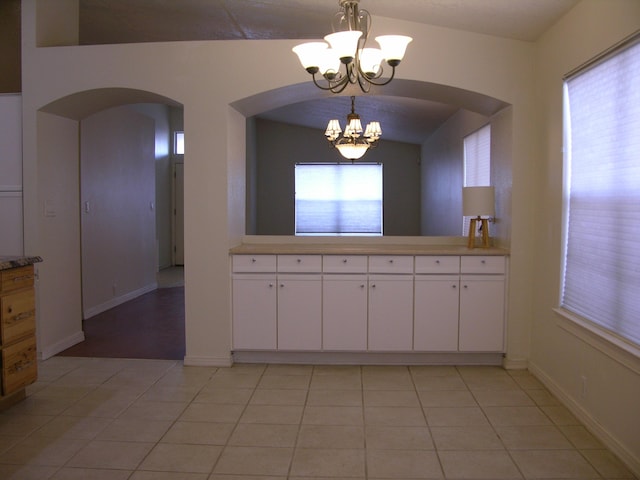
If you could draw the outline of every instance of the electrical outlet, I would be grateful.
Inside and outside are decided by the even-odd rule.
[[[586,398],[587,392],[587,376],[585,375],[583,375],[580,377],[581,381],[581,390],[580,395],[582,399]]]

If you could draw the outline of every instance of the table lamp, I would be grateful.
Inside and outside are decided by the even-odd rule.
[[[468,239],[468,248],[474,248],[477,224],[481,223],[482,240],[481,247],[485,249],[489,247],[488,217],[493,217],[495,214],[495,191],[493,186],[475,186],[473,187],[463,187],[463,216],[473,217],[470,221]]]

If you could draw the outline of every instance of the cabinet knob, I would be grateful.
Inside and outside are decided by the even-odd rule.
[[[254,259],[253,257],[251,260],[252,263],[255,263],[256,261],[255,257]]]
[[[365,286],[366,285],[362,284],[361,283],[360,288],[364,288]]]
[[[468,285],[464,285],[463,288],[466,289],[468,288]]]
[[[485,260],[481,260],[481,263],[484,264],[487,262]]]
[[[436,260],[435,262],[436,264],[440,264],[440,260]]]
[[[283,288],[284,286],[284,284],[280,284],[280,288]]]
[[[7,313],[12,313],[13,311],[11,306],[9,306],[7,310],[9,312]]]
[[[268,287],[269,285],[269,288],[273,288],[274,284],[273,286],[273,283],[269,283]]]
[[[454,284],[453,286],[452,284],[452,288],[455,289],[458,287]]]
[[[371,285],[372,288],[376,288],[376,285],[374,284]]]
[[[347,259],[343,259],[342,262],[346,264],[348,260]]]
[[[297,263],[301,263],[302,261],[299,257],[297,260]]]
[[[395,261],[393,259],[389,259],[389,263],[393,263]]]

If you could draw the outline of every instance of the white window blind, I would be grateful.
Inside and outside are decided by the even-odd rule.
[[[295,214],[297,235],[330,234],[351,234],[382,235],[382,164],[371,164],[356,163],[352,164],[298,164],[295,168]]]
[[[569,78],[565,83],[565,135],[567,172],[565,218],[565,250],[561,307],[606,329],[640,346],[640,250],[638,244],[640,237],[640,80],[640,43],[636,38],[636,43],[616,52],[593,66]]]
[[[491,132],[490,125],[487,125],[463,138],[464,155],[464,173],[463,186],[490,186],[490,148]],[[468,234],[470,217],[463,217],[463,223],[462,230],[464,236]]]

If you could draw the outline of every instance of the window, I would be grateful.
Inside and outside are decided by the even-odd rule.
[[[489,124],[463,138],[464,156],[464,173],[463,186],[490,186],[490,144],[491,130]],[[469,230],[470,217],[463,217],[462,235],[467,235]]]
[[[174,133],[174,154],[179,155],[184,155],[184,132],[182,131],[177,131],[175,132]]]
[[[640,36],[634,40],[597,60],[566,79],[564,87],[565,129],[565,182],[563,280],[560,305],[562,309],[605,329],[605,336],[625,339],[640,347],[640,252],[637,245],[640,234],[640,74]]]
[[[295,168],[295,235],[382,235],[382,164],[355,163],[353,164],[298,164]]]

